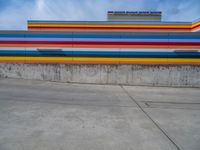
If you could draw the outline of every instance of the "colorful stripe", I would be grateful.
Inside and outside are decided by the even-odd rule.
[[[47,21],[28,21],[28,30],[54,30],[81,31],[86,31],[84,32],[90,31],[94,31],[121,32],[131,31],[134,32],[194,32],[199,30],[200,28],[200,21],[194,22],[195,23],[187,22],[152,22],[147,22],[139,21],[141,22],[127,21],[103,21],[99,22],[91,21],[80,22],[74,21],[53,21],[55,22]],[[126,20],[125,18],[122,20]],[[113,20],[115,20],[114,17]]]
[[[153,51],[120,51],[116,49],[115,51],[80,51],[79,49],[75,51],[69,50],[65,51],[67,50],[54,49],[50,50],[46,49],[28,50],[5,50],[1,49],[0,52],[0,56],[28,56],[35,57],[39,56],[46,57],[55,57],[53,56],[60,57],[105,57],[110,58],[110,57],[129,58],[200,58],[200,53],[197,51],[186,51],[188,52],[180,51],[161,51],[163,52],[157,51],[159,52]]]
[[[196,32],[196,33],[150,33],[114,33],[92,32],[84,33],[62,32],[63,33],[55,32],[38,32],[23,31],[19,32],[0,32],[0,47],[18,47],[49,48],[47,47],[54,48],[111,48],[144,48],[149,49],[153,48],[158,49],[162,48],[171,49],[200,49],[200,33]]]
[[[28,21],[28,27],[29,31],[0,31],[0,62],[19,63],[54,63],[77,64],[148,64],[152,65],[156,64],[167,65],[200,65],[200,31],[200,20],[196,20],[195,22],[161,22],[161,12],[125,12],[127,13],[119,12],[108,12],[108,21]]]
[[[19,63],[57,63],[76,64],[147,64],[145,65],[150,64],[181,64],[200,65],[200,59],[193,59],[187,58],[189,59],[177,58],[111,58],[87,57],[7,57],[9,56],[5,57],[0,56],[0,62]]]

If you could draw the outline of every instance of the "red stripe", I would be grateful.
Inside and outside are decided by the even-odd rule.
[[[187,30],[192,30],[189,28],[161,28],[157,27],[153,28],[139,28],[131,27],[133,28],[127,27],[128,28],[124,27],[115,27],[117,28],[113,27],[43,27],[45,26],[32,27],[28,26],[28,29],[120,29],[118,30],[123,29],[128,29],[126,30],[130,29],[128,30],[133,29],[141,30],[148,29],[150,30],[153,29],[151,30],[155,29],[170,30],[174,29],[175,30],[184,30],[182,29]]]
[[[105,41],[101,42],[103,41],[98,42],[88,41],[0,41],[0,44],[25,44],[23,45],[30,44],[48,44],[52,45],[50,44],[67,45],[71,44],[78,45],[102,45],[100,44],[105,45],[174,45],[191,46],[200,46],[200,42],[107,42]]]
[[[192,30],[196,29],[200,27],[200,25],[198,25],[194,27],[193,26]]]

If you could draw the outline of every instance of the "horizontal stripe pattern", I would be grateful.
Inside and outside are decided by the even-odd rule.
[[[119,18],[113,17],[107,19],[111,20],[109,21],[96,21],[98,22],[92,21],[79,22],[77,21],[36,21],[28,21],[28,30],[57,30],[78,31],[83,31],[87,32],[88,31],[105,31],[109,32],[113,31],[118,32],[116,31],[121,31],[127,32],[125,31],[140,32],[195,32],[199,31],[200,27],[200,20],[197,21],[193,23],[191,22],[159,22],[157,18],[150,18],[146,21],[143,20],[146,18],[122,18],[120,19],[124,21],[118,21]],[[135,21],[138,20],[140,21]]]
[[[0,62],[19,63],[54,63],[77,64],[139,64],[152,65],[156,64],[169,65],[181,65],[185,64],[196,65],[200,65],[200,32],[189,32],[179,33],[169,32],[165,33],[161,32],[157,33],[153,32],[103,32],[73,32],[61,31],[63,32],[55,31],[0,31]]]
[[[175,50],[177,51],[165,49],[155,51],[153,49],[144,51],[145,49],[141,51],[138,49],[117,49],[119,48],[113,49],[105,49],[101,51],[101,49],[82,49],[76,48],[70,49],[72,48],[64,49],[38,49],[28,48],[24,49],[4,48],[0,48],[0,62],[24,63],[55,63],[78,64],[152,64],[185,64],[200,65],[200,50],[186,50],[188,51]]]
[[[0,63],[54,63],[77,64],[135,64],[154,65],[158,64],[167,65],[200,65],[200,31],[200,19],[193,22],[161,22],[162,12],[118,12],[108,11],[108,21],[44,21],[34,20],[28,21],[28,31],[0,31]]]
[[[181,58],[108,58],[90,57],[7,57],[9,56],[5,57],[0,56],[0,62],[19,63],[57,63],[76,64],[143,64],[147,65],[160,64],[170,64],[175,65],[173,64],[180,65],[186,64],[195,65],[200,65],[200,59],[195,58],[193,59],[187,58],[189,59]]]
[[[168,51],[159,52],[151,51],[153,52],[145,51],[116,51],[80,51],[78,50],[74,51],[70,50],[66,51],[58,49],[59,50],[47,50],[49,49],[44,50],[40,49],[36,50],[5,50],[1,49],[0,52],[0,56],[49,56],[54,57],[52,56],[67,57],[116,57],[139,58],[200,58],[200,52],[196,51],[191,51],[186,52],[182,51],[176,51],[166,52]]]
[[[178,49],[176,48],[183,49],[200,49],[200,33],[196,32],[196,33],[142,33],[117,33],[89,32],[85,33],[81,32],[63,32],[61,33],[52,31],[50,32],[32,32],[28,31],[16,32],[5,32],[1,31],[0,34],[0,47],[32,47],[37,48],[43,47],[73,48],[147,48],[145,49],[152,48],[171,48]]]

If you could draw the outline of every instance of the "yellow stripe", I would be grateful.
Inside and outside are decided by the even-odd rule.
[[[12,60],[15,61],[19,61],[26,60],[26,57],[17,57],[11,56],[13,57],[0,57],[0,60],[3,61],[8,61]]]
[[[194,59],[186,58],[188,59],[180,58],[99,58],[83,57],[74,57],[73,60],[80,61],[128,61],[126,62],[131,61],[146,62],[144,61],[148,62],[149,61],[156,62],[168,61],[179,62],[200,62],[200,59]]]
[[[152,24],[154,25],[148,24],[149,25],[141,24],[135,24],[131,25],[125,24],[105,24],[107,25],[101,24],[49,24],[51,23],[47,24],[49,23],[43,24],[34,24],[30,23],[27,25],[32,26],[57,26],[66,27],[64,26],[68,27],[66,26],[73,27],[84,27],[82,26],[87,27],[136,27],[140,26],[145,27],[150,27],[148,26],[153,27],[191,27],[191,25],[170,25],[160,24],[162,25],[156,24],[158,25]]]
[[[200,25],[200,21],[198,22],[197,22],[193,24],[192,23],[192,27],[194,27]]]
[[[130,62],[128,61],[145,62],[149,62],[147,61],[154,62],[179,62],[188,63],[186,62],[195,63],[200,63],[200,59],[198,58],[190,59],[192,58],[108,58],[90,57],[16,57],[10,56],[6,57],[2,56],[4,57],[0,57],[0,61],[25,61],[29,60],[36,61],[73,61],[71,60],[76,61],[109,61],[114,62],[121,61]]]
[[[104,25],[92,24],[94,25],[90,24],[81,24],[83,25],[79,24],[28,24],[29,27],[111,27],[115,28],[122,27],[132,27],[143,28],[147,27],[158,28],[191,28],[191,25],[145,25],[141,24],[133,25],[123,25],[125,24],[119,25],[114,25],[108,24]]]

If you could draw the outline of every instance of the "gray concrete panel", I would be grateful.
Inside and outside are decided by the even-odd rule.
[[[54,149],[62,150],[66,149],[73,150],[100,150],[104,149],[115,150],[174,150],[178,149],[174,145],[162,132],[141,110],[120,86],[104,85],[86,85],[50,82],[14,79],[0,79],[0,149],[5,150],[20,150],[24,149],[29,150],[56,150]]]
[[[12,64],[0,63],[0,77],[18,78],[27,79],[32,79],[43,80],[64,82],[81,83],[109,84],[135,85],[159,86],[182,87],[200,87],[200,66],[186,65],[176,65],[178,66],[171,65],[167,66],[163,65],[119,65],[121,64],[115,65],[80,65],[56,64]]]

